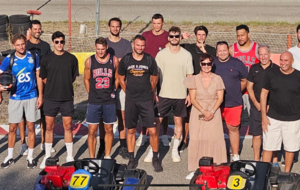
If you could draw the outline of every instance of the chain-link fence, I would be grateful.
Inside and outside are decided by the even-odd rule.
[[[296,45],[298,39],[292,34],[285,34],[263,33],[251,33],[251,40],[258,42],[260,44],[264,44],[269,45],[272,53],[281,53],[287,50],[287,47]],[[65,50],[71,50],[71,52],[94,52],[94,42],[96,38],[95,36],[78,36],[69,38],[69,36],[66,36],[66,43]],[[236,43],[236,37],[235,33],[229,32],[210,32],[208,37],[206,43],[212,46],[215,46],[216,42],[221,41],[226,41],[230,44]],[[0,41],[0,52],[12,48],[8,41]],[[131,41],[137,33],[122,33],[121,36],[126,39]],[[43,34],[42,39],[46,41],[52,45],[51,40],[51,34]],[[190,39],[186,40],[182,40],[182,43],[195,43],[195,37],[191,37]],[[101,33],[101,36],[109,36],[109,33]]]

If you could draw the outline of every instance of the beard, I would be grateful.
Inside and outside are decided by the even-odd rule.
[[[117,34],[115,34],[112,32],[110,32],[111,34],[112,35],[116,37],[120,36],[119,35],[119,31]]]
[[[181,43],[180,42],[179,40],[178,42],[174,43],[170,41],[170,44],[173,46],[177,46]]]

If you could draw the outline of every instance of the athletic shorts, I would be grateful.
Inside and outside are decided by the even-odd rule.
[[[36,102],[37,102],[37,98],[31,98],[33,99],[21,100],[15,100],[9,99],[8,110],[8,119],[9,123],[18,123],[22,121],[23,121],[23,114],[25,114],[25,117],[27,121],[31,122],[35,122],[40,119],[40,109],[37,109]]]
[[[274,151],[281,150],[281,146],[283,142],[284,150],[291,152],[294,152],[299,151],[300,141],[300,120],[292,121],[284,121],[276,120],[272,118],[268,117],[270,124],[268,127],[268,131],[265,133],[263,133],[263,150],[270,151]]]
[[[121,89],[120,88],[116,90],[116,103],[117,107],[116,105],[117,110],[119,110],[124,111],[125,109],[125,96],[126,98],[125,92]]]
[[[89,124],[99,124],[100,119],[103,118],[103,122],[106,124],[112,124],[117,121],[116,112],[116,105],[114,104],[102,105],[88,104],[88,106],[86,116],[86,122]]]
[[[174,113],[174,116],[179,117],[186,117],[187,115],[187,109],[185,104],[185,100],[187,99],[172,99],[160,97],[157,98],[159,98],[158,107],[158,115],[159,117],[163,117],[167,116],[168,112],[173,109]]]
[[[45,116],[56,117],[59,112],[60,112],[62,117],[73,117],[74,111],[74,105],[73,100],[67,101],[56,101],[45,99],[44,100],[44,104],[43,108],[44,114]]]
[[[155,127],[156,124],[155,119],[153,106],[153,102],[150,100],[151,101],[139,102],[135,102],[127,101],[126,99],[125,108],[125,124],[126,128],[130,129],[132,128],[136,128],[138,120],[139,114],[142,121],[142,126],[148,128]]]
[[[255,136],[257,136],[262,135],[262,131],[261,118],[261,112],[257,110],[255,106],[253,106],[255,105],[251,106],[250,110],[249,125],[249,134]]]
[[[226,124],[230,125],[234,127],[235,127],[239,126],[241,121],[242,105],[234,107],[222,107],[221,110],[222,117],[225,119]]]

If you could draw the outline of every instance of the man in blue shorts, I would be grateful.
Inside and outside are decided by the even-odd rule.
[[[3,61],[0,67],[0,74],[11,69],[11,74],[15,75],[16,81],[16,86],[11,92],[8,108],[9,122],[8,147],[8,156],[6,157],[1,165],[2,168],[6,168],[14,163],[13,154],[14,145],[15,145],[17,125],[23,121],[23,116],[24,112],[27,120],[28,134],[28,144],[27,167],[30,168],[35,168],[36,164],[33,158],[33,153],[35,141],[35,127],[34,123],[40,119],[40,111],[39,109],[43,103],[43,87],[41,78],[39,77],[40,69],[39,63],[39,59],[37,55],[33,55],[25,49],[26,39],[25,35],[19,34],[13,36],[12,41],[13,46],[16,50],[14,55],[8,55]],[[10,67],[11,56],[14,56],[13,63]],[[37,94],[37,85],[39,90],[39,97]],[[2,97],[2,93],[0,96]]]

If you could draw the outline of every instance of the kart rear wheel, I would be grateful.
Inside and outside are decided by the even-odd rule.
[[[196,171],[193,177],[190,182],[190,184],[195,184],[196,180],[198,176],[196,173]],[[194,187],[190,186],[189,189],[190,190],[200,190],[200,187]]]

